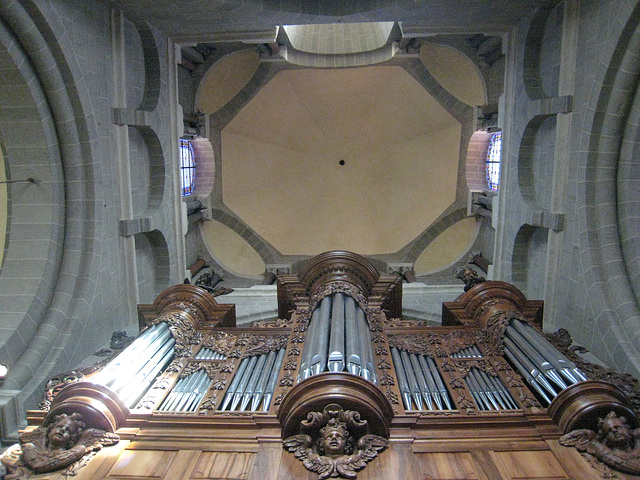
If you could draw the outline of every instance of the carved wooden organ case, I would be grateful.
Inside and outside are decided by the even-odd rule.
[[[328,478],[459,478],[443,473],[446,469],[466,472],[467,478],[521,478],[514,473],[513,458],[525,462],[517,468],[537,470],[543,462],[556,473],[525,478],[568,478],[570,468],[548,443],[576,428],[594,428],[594,421],[612,411],[638,422],[626,397],[615,386],[589,378],[540,336],[543,302],[527,300],[519,290],[508,283],[488,281],[475,286],[453,302],[443,303],[443,324],[437,327],[402,319],[402,279],[396,275],[381,275],[367,259],[349,252],[327,252],[312,259],[295,275],[277,278],[279,319],[236,328],[234,305],[219,304],[206,291],[190,285],[179,285],[164,291],[153,304],[139,306],[142,333],[129,347],[95,374],[68,386],[54,398],[49,411],[30,411],[31,424],[47,424],[56,414],[80,412],[92,426],[119,433],[129,451],[178,452],[166,462],[166,469],[152,478]],[[343,429],[353,442],[351,449],[332,456],[315,447],[331,426]],[[212,461],[222,455],[244,455],[235,475]],[[114,478],[121,458],[114,454],[99,478]],[[508,461],[486,453],[500,450]],[[177,461],[181,451],[197,451]],[[527,452],[522,458],[512,452]],[[378,467],[364,465],[372,460]]]

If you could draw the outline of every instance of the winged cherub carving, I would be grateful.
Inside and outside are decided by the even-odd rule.
[[[632,430],[629,426],[625,417],[619,417],[612,411],[605,418],[598,421],[598,432],[588,429],[580,429],[572,431],[559,439],[561,445],[568,446],[573,446],[585,456],[591,456],[611,468],[621,472],[640,476],[640,428]]]
[[[318,473],[319,480],[331,477],[340,477],[350,479],[356,478],[356,472],[364,468],[366,464],[377,456],[379,451],[387,446],[388,440],[380,436],[366,433],[356,440],[350,432],[349,423],[353,427],[361,427],[366,426],[366,421],[360,421],[358,412],[344,411],[337,405],[333,404],[326,407],[322,415],[317,412],[310,413],[307,421],[302,421],[302,427],[315,427],[323,425],[319,430],[315,443],[311,435],[303,433],[291,436],[284,440],[284,445],[296,458],[300,459],[308,470]]]
[[[15,465],[15,467],[23,466],[36,473],[43,473],[61,469],[70,465],[89,453],[100,450],[104,446],[113,445],[119,441],[118,435],[93,428],[86,428],[81,415],[77,413],[57,415],[47,427],[39,427],[32,431],[20,433],[20,444],[21,450],[20,461],[21,465]]]

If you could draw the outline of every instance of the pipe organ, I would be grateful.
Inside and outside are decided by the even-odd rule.
[[[637,408],[617,387],[596,378],[589,379],[575,363],[552,346],[541,334],[542,302],[527,300],[517,288],[504,282],[487,281],[472,287],[455,301],[443,303],[441,326],[430,326],[402,318],[402,279],[396,275],[382,275],[368,260],[350,252],[328,252],[313,258],[295,274],[277,278],[279,319],[236,328],[233,305],[220,305],[205,291],[193,285],[179,285],[164,291],[153,304],[139,306],[142,335],[98,372],[60,390],[49,410],[29,411],[30,428],[50,425],[63,414],[79,413],[87,425],[120,435],[119,445],[105,448],[88,463],[95,466],[77,472],[76,480],[103,478],[223,478],[248,480],[339,478],[381,479],[453,479],[592,478],[591,464],[582,460],[579,453],[557,443],[562,435],[576,429],[598,429],[598,420],[613,412],[637,426]],[[331,441],[330,434],[345,441]]]

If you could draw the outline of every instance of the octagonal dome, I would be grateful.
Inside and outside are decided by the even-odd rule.
[[[366,255],[396,252],[428,227],[455,199],[461,125],[411,76],[400,66],[376,66],[337,70],[297,69],[281,71],[255,95],[222,131],[222,178],[224,203],[280,252],[287,255],[311,255],[334,249],[352,250]]]

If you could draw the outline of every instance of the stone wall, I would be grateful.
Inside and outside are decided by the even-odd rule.
[[[113,11],[101,3],[78,0],[9,0],[0,4],[0,141],[6,156],[8,175],[11,179],[34,177],[37,183],[19,183],[9,186],[8,247],[0,275],[0,360],[10,366],[7,380],[0,386],[1,438],[13,437],[26,409],[37,406],[44,381],[73,367],[109,340],[112,332],[137,323],[136,304],[147,302],[168,286],[185,276],[182,213],[177,206],[176,144],[175,81],[167,72],[174,52],[165,38],[147,25]]]

